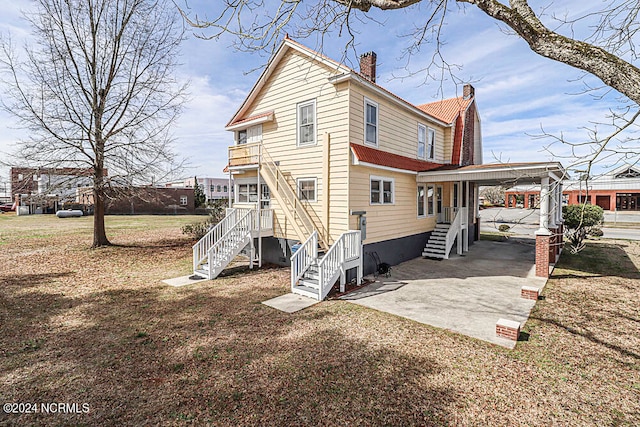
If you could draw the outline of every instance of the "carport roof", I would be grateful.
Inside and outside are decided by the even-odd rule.
[[[565,175],[565,171],[560,162],[524,162],[522,163],[504,163],[473,165],[458,167],[453,165],[449,166],[444,166],[435,170],[423,172],[419,172],[417,178],[417,182],[443,182],[472,181],[477,182],[483,185],[491,185],[540,183],[541,179],[547,177],[554,181],[560,181],[564,179]]]

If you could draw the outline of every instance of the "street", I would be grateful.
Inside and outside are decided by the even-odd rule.
[[[499,225],[506,224],[512,228],[508,231],[520,235],[533,236],[535,232],[539,227],[539,210],[515,208],[489,208],[480,210],[481,224],[481,231],[494,232],[499,231]],[[603,228],[604,238],[621,239],[640,240],[640,212],[605,212],[605,225]],[[636,226],[632,228],[618,228],[614,225],[621,223],[627,224],[635,222]]]

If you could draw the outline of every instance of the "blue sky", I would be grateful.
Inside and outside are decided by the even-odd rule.
[[[617,105],[612,94],[599,100],[583,92],[585,80],[576,80],[583,74],[571,67],[542,58],[531,52],[525,42],[514,35],[505,35],[496,22],[471,6],[460,8],[454,5],[442,31],[445,43],[441,50],[447,60],[463,67],[456,73],[459,78],[474,84],[482,123],[485,163],[500,161],[537,161],[560,160],[567,167],[572,161],[561,157],[570,153],[568,147],[557,144],[548,151],[543,148],[552,141],[533,138],[541,133],[541,126],[547,132],[577,142],[585,140],[586,134],[582,128],[592,122],[602,122],[610,107]],[[217,40],[201,40],[190,35],[183,45],[182,65],[178,71],[179,80],[191,80],[191,99],[174,130],[177,152],[188,158],[191,168],[184,172],[184,176],[223,176],[222,170],[226,162],[226,147],[232,143],[232,134],[224,130],[224,126],[239,106],[259,75],[259,71],[246,73],[267,62],[265,56],[236,51],[231,47],[233,39],[225,36]],[[405,10],[387,12],[373,11],[372,16],[380,23],[357,24],[356,47],[358,54],[374,50],[378,58],[378,83],[407,100],[419,104],[439,99],[440,81],[427,81],[419,70],[427,64],[433,51],[433,46],[424,46],[421,53],[413,57],[409,65],[410,77],[398,78],[408,73],[400,54],[410,41],[400,36],[409,32],[412,25],[425,19],[426,7],[417,5]],[[4,34],[10,31],[15,41],[28,38],[28,28],[20,16],[20,10],[30,7],[30,0],[4,1],[0,7],[0,31]],[[1,112],[0,152],[13,151],[22,134],[11,118]],[[333,33],[326,36],[322,50],[329,57],[341,59],[347,39]],[[571,14],[576,15],[602,6],[601,0],[567,1],[556,11],[563,14],[571,3]],[[188,1],[193,13],[214,15],[218,2],[202,0]],[[441,85],[445,97],[457,96],[462,89],[445,80]],[[351,66],[357,63],[356,55],[350,50],[348,60]],[[297,40],[316,49],[315,39]],[[0,182],[7,179],[7,169],[0,169]],[[595,79],[587,77],[586,81],[598,85]],[[606,170],[607,161],[599,170]]]

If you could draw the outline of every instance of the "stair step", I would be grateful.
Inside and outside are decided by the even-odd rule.
[[[444,259],[445,257],[444,253],[425,252],[423,252],[422,255],[424,257],[436,258],[440,258]]]
[[[319,280],[310,278],[303,277],[303,278],[299,280],[299,286],[303,286],[317,290],[319,290]]]
[[[300,295],[311,298],[315,300],[319,300],[319,294],[318,290],[304,286],[303,286],[297,285],[299,286],[294,286],[292,289],[292,293]]]

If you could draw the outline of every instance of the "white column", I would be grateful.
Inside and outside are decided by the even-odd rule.
[[[550,178],[546,177],[541,179],[540,202],[540,227],[535,234],[550,235],[550,232],[548,228],[549,224],[549,179]]]
[[[551,184],[549,194],[549,201],[550,207],[549,218],[549,222],[548,226],[555,229],[556,225],[557,211],[558,207],[557,202],[557,182],[553,181]]]
[[[557,184],[557,200],[558,210],[556,220],[556,224],[561,224],[563,223],[562,210],[563,190],[563,186],[562,181],[558,181]]]

